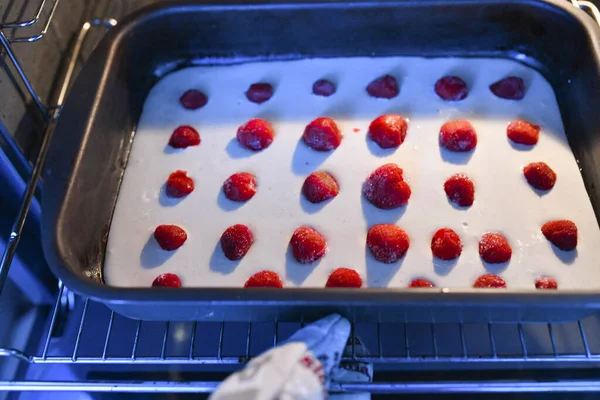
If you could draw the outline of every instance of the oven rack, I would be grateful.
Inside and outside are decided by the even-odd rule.
[[[228,366],[235,370],[263,350],[283,341],[303,323],[275,322],[264,323],[152,322],[131,320],[114,313],[101,304],[75,295],[59,282],[55,303],[43,335],[42,348],[27,352],[20,349],[0,348],[0,356],[18,360],[30,366],[64,365],[84,369],[97,365],[127,368],[137,372],[136,368],[149,365],[167,370],[189,366]],[[600,329],[600,317],[594,316],[574,323],[560,324],[462,324],[354,323],[348,352],[344,356],[344,363],[374,363],[377,370],[445,369],[451,364],[452,368],[500,370],[504,369],[565,368],[584,370],[600,367],[600,340],[597,335],[588,333]],[[31,18],[0,25],[0,43],[17,75],[19,84],[30,97],[46,126],[40,151],[32,168],[20,209],[17,215],[0,263],[0,294],[20,239],[23,226],[37,187],[55,124],[80,57],[81,50],[92,29],[113,27],[117,22],[113,19],[97,19],[85,23],[77,36],[63,75],[64,79],[54,100],[47,105],[40,99],[10,46],[16,43],[31,43],[43,38],[47,32],[60,0],[41,0]],[[415,382],[397,380],[367,383],[331,382],[330,392],[415,393],[532,392],[565,391],[581,392],[600,391],[600,382],[592,377],[574,379],[510,379],[446,380]],[[219,381],[194,380],[108,379],[89,380],[85,378],[59,381],[31,378],[18,381],[0,381],[0,391],[47,391],[208,393],[214,390]],[[600,24],[600,13],[594,4],[588,1],[570,0],[573,5],[584,10]],[[66,318],[76,322],[76,332],[60,334]],[[90,340],[100,332],[105,332],[101,343],[90,346]],[[486,337],[486,345],[473,345]],[[154,343],[146,343],[148,337],[153,337]]]
[[[556,367],[585,372],[600,369],[600,336],[588,333],[600,329],[600,316],[594,316],[581,321],[563,324],[472,324],[354,323],[350,339],[342,361],[346,363],[373,363],[376,371],[395,370],[426,370],[462,369],[470,370],[543,369],[545,378],[509,379],[499,380],[492,371],[484,379],[464,381],[400,381],[359,383],[331,382],[330,392],[415,393],[534,392],[561,391],[600,392],[600,382],[594,377],[574,379],[555,379],[550,371]],[[302,326],[302,322],[277,321],[260,323],[149,321],[133,320],[115,313],[102,304],[76,296],[60,283],[57,298],[40,347],[31,354],[15,349],[0,349],[0,357],[9,357],[35,367],[67,365],[84,370],[98,366],[113,368],[142,376],[145,367],[184,371],[189,367],[225,366],[229,372],[237,369],[253,357],[274,345],[282,343],[296,330]],[[175,381],[112,378],[99,380],[84,379],[67,381],[41,380],[0,381],[0,391],[60,391],[176,393],[206,393],[214,390],[220,381],[195,380]],[[65,316],[78,322],[72,331],[62,333],[62,338],[55,337]],[[55,346],[60,340],[63,346]]]
[[[61,0],[40,0],[30,16],[10,22],[0,24],[0,44],[10,61],[15,71],[24,87],[26,92],[31,98],[44,120],[48,119],[48,109],[37,94],[34,89],[17,59],[11,45],[15,43],[33,43],[43,38],[47,33],[60,1]],[[25,3],[25,8],[30,9],[29,4]],[[2,280],[0,276],[0,287]],[[25,33],[20,34],[21,30]]]
[[[45,36],[48,31],[51,22],[60,1],[61,0],[41,0],[29,18],[21,19],[16,21],[0,24],[0,30],[8,29],[12,30],[12,34],[5,38],[10,43],[29,42],[29,43],[38,41]],[[29,28],[34,26],[36,30],[28,30],[23,34],[18,36],[17,33],[24,28]],[[41,27],[37,28],[40,21],[41,23]]]

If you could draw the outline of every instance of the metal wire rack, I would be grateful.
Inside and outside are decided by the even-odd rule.
[[[128,319],[89,299],[82,299],[83,307],[73,315],[79,320],[72,351],[66,354],[50,354],[49,347],[63,302],[66,288],[61,284],[58,297],[41,351],[36,357],[12,349],[11,355],[33,364],[71,363],[134,364],[184,364],[189,363],[212,364],[242,364],[259,353],[286,340],[302,323],[275,322],[261,323],[148,322]],[[578,321],[571,324],[466,324],[462,323],[438,325],[434,324],[384,323],[354,323],[348,347],[343,357],[343,362],[383,363],[446,362],[458,363],[489,362],[547,362],[564,361],[579,362],[600,361],[600,340],[589,345],[585,325],[593,322]],[[104,339],[82,354],[82,346],[99,332],[105,332]],[[469,347],[475,333],[487,335],[486,343],[478,349]],[[499,333],[512,336],[510,342],[518,345],[498,349],[499,341],[496,337]],[[232,348],[229,341],[235,338],[226,333],[230,328],[235,330],[238,345]],[[119,343],[115,345],[113,333],[118,324]],[[0,349],[0,355],[6,355],[6,350]]]
[[[11,357],[31,366],[57,364],[76,366],[111,365],[132,368],[147,365],[174,366],[224,365],[238,368],[254,356],[272,346],[284,341],[303,324],[284,322],[255,323],[157,322],[136,321],[120,316],[99,303],[77,297],[59,282],[56,301],[40,348],[30,352],[14,349],[0,348],[0,357]],[[600,329],[600,317],[595,316],[567,324],[462,324],[354,323],[343,363],[372,363],[383,370],[390,366],[403,369],[450,365],[454,369],[476,365],[485,368],[536,367],[600,368],[600,337],[587,331]],[[84,23],[78,35],[65,70],[63,82],[54,101],[48,106],[40,100],[12,50],[11,43],[38,41],[46,34],[60,0],[42,0],[30,19],[0,25],[0,42],[26,91],[47,124],[40,152],[34,165],[0,265],[0,294],[5,283],[40,176],[54,128],[85,41],[92,29],[113,27],[117,22],[113,19],[99,19]],[[560,380],[495,381],[482,379],[478,381],[371,382],[365,383],[331,382],[330,392],[411,393],[459,393],[524,391],[600,391],[600,383],[596,379]],[[32,379],[19,381],[0,381],[0,390],[19,391],[167,392],[206,393],[214,390],[219,381],[204,381],[142,380],[138,379],[49,381]],[[55,346],[55,336],[65,316],[78,322],[75,331],[63,333],[62,346]],[[600,23],[600,13],[592,2],[571,0],[575,6],[585,10]],[[18,35],[19,30],[35,27],[41,22],[41,28],[33,34]],[[98,332],[104,332],[103,340],[98,341]],[[13,34],[7,36],[3,31],[11,29]]]
[[[286,340],[303,323],[277,322],[255,323],[155,322],[128,319],[89,299],[73,298],[68,290],[59,283],[58,297],[41,346],[31,355],[15,349],[0,349],[0,356],[15,358],[33,366],[62,364],[87,367],[97,365],[116,367],[123,366],[129,371],[148,366],[179,369],[195,366],[223,366],[237,368],[259,353]],[[588,335],[587,331],[600,329],[600,318],[593,317],[585,320],[566,324],[418,324],[396,323],[355,323],[343,361],[347,363],[374,363],[376,371],[390,367],[409,369],[440,367],[451,364],[453,369],[462,367],[477,368],[542,368],[568,365],[568,368],[600,367],[600,337]],[[328,389],[333,392],[366,391],[376,393],[430,393],[512,391],[600,391],[600,382],[594,379],[558,380],[499,381],[484,379],[479,381],[372,382],[368,383],[333,382]],[[213,381],[119,380],[91,381],[28,381],[0,382],[0,390],[57,391],[91,391],[204,393],[214,390],[219,382]],[[57,348],[51,344],[61,315],[74,299],[77,304],[68,317],[80,322],[61,339],[65,346]]]
[[[52,19],[60,1],[61,0],[41,0],[39,4],[36,8],[32,17],[27,19],[0,24],[0,30],[9,29],[13,29],[13,34],[7,38],[7,41],[11,43],[26,42],[34,42],[39,40],[45,36],[49,28]],[[20,36],[16,36],[16,32],[20,31],[20,28],[27,28],[35,26],[44,18],[44,14],[47,14],[40,30],[38,29],[35,33],[29,32]]]

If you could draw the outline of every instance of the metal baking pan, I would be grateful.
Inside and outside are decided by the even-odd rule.
[[[600,31],[590,18],[564,0],[533,1],[439,0],[405,1],[394,0],[369,2],[288,2],[234,3],[172,2],[147,8],[128,18],[109,33],[94,52],[73,87],[59,121],[44,173],[43,210],[43,238],[45,254],[53,271],[70,289],[102,302],[123,315],[151,320],[262,320],[309,319],[335,310],[356,320],[403,321],[561,321],[578,319],[600,308],[600,291],[447,290],[406,290],[376,289],[346,290],[303,289],[261,290],[194,288],[171,290],[114,288],[102,284],[103,259],[113,211],[144,100],[153,84],[168,72],[209,59],[232,63],[247,60],[291,59],[311,57],[411,55],[417,56],[498,57],[513,59],[539,70],[554,87],[571,147],[579,163],[596,215],[600,212]]]

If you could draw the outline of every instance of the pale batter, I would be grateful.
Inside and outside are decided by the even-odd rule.
[[[534,288],[535,279],[545,274],[557,278],[559,288],[600,288],[600,232],[576,162],[568,144],[552,87],[538,72],[510,60],[488,59],[390,57],[386,58],[338,58],[186,68],[166,76],[151,91],[144,106],[114,214],[105,258],[104,277],[108,285],[127,287],[149,287],[156,276],[164,272],[178,273],[184,287],[223,286],[239,287],[254,273],[266,268],[278,272],[286,286],[323,287],[331,271],[339,267],[355,268],[363,278],[364,286],[405,288],[411,279],[422,276],[440,287],[467,288],[486,270],[478,252],[478,240],[486,231],[502,232],[514,250],[509,266],[491,266],[488,272],[500,274],[511,288]],[[364,199],[360,189],[366,177],[378,166],[390,162],[399,164],[413,192],[407,206],[394,210],[378,210]],[[368,228],[377,223],[396,223],[408,233],[412,242],[404,259],[389,266],[375,261],[364,245]],[[314,265],[299,265],[288,252],[288,242],[295,229],[303,224],[314,227],[325,236],[330,251]],[[366,137],[370,121],[384,113],[397,113],[409,118],[407,138],[398,149],[383,150]],[[460,154],[441,151],[438,141],[439,127],[446,121],[460,118],[469,120],[478,132],[478,145],[472,153]],[[334,118],[345,136],[337,150],[324,153],[314,151],[300,141],[305,125],[318,116]],[[274,143],[260,153],[242,149],[235,138],[238,126],[254,116],[269,120],[275,129]],[[323,204],[309,204],[300,193],[305,177],[319,168],[330,172],[340,184],[339,196]],[[254,231],[255,243],[241,262],[225,259],[218,241],[225,228],[236,223],[246,224]],[[575,252],[555,252],[540,230],[541,225],[551,219],[571,219],[579,227],[579,244]],[[475,203],[468,209],[456,209],[448,200],[443,189],[444,180],[458,171],[468,174],[475,183]],[[222,184],[229,175],[243,170],[257,175],[258,193],[247,203],[234,203],[223,197]],[[434,259],[429,246],[434,231],[449,226],[461,236],[464,248],[456,262],[444,262]],[[542,197],[527,184],[522,173],[523,166],[536,161],[545,161],[558,175],[556,186]],[[513,119],[525,119],[542,127],[538,144],[529,149],[509,143],[505,127]],[[169,253],[160,249],[151,235],[158,224],[176,224],[187,230],[188,240],[180,249]],[[461,102],[442,101],[432,89],[436,81],[444,75],[458,75],[468,83],[469,96]],[[510,75],[523,77],[527,88],[524,100],[512,101],[496,98],[488,88],[491,83]],[[170,173],[178,169],[187,170],[197,188],[184,199],[168,199],[164,194],[164,184]],[[391,100],[371,98],[364,89],[369,82],[385,73],[396,77],[401,93]],[[199,131],[202,144],[177,151],[167,146],[171,133],[178,125],[191,125]],[[254,82],[270,82],[275,89],[272,99],[260,105],[249,102],[243,93]],[[195,87],[208,95],[208,105],[196,111],[185,110],[178,101],[182,93]],[[312,95],[312,84],[323,77],[336,83],[337,91],[331,98]]]

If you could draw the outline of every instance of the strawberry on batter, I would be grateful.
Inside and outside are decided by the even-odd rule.
[[[260,104],[265,102],[269,100],[273,95],[274,90],[271,84],[265,83],[255,83],[250,86],[246,92],[246,96],[248,100],[254,103]]]
[[[174,148],[181,149],[186,148],[190,146],[195,146],[199,145],[201,141],[199,133],[191,126],[180,126],[175,129],[171,136],[169,141],[169,145]]]
[[[496,275],[492,274],[486,274],[477,278],[473,285],[474,288],[506,288],[507,286],[505,281],[500,277]]]
[[[440,129],[439,140],[441,146],[451,151],[458,152],[466,152],[475,148],[477,144],[477,135],[472,125],[467,120],[455,120],[444,123]]]
[[[325,255],[327,248],[326,242],[319,232],[307,226],[300,226],[293,234],[290,241],[290,245],[294,256],[297,261],[303,264],[313,263]]]
[[[442,260],[452,260],[460,256],[462,249],[462,243],[458,234],[450,228],[442,228],[437,231],[432,238],[431,243],[431,249],[434,256]]]
[[[250,200],[256,193],[257,189],[256,177],[253,174],[245,172],[240,172],[232,175],[223,183],[223,191],[226,197],[232,201],[243,202]]]
[[[511,121],[507,127],[507,135],[509,139],[516,143],[527,145],[535,145],[539,139],[540,127],[529,122],[524,120],[515,120]]]
[[[520,100],[524,97],[525,93],[525,86],[524,82],[522,78],[513,76],[509,76],[494,83],[489,87],[493,94],[500,98],[511,100]]]
[[[255,151],[262,150],[270,146],[274,139],[274,133],[273,129],[268,121],[258,118],[253,118],[248,121],[239,127],[236,136],[238,141],[242,147]]]
[[[435,288],[434,284],[428,280],[422,278],[418,278],[411,281],[408,286],[410,288]]]
[[[204,107],[207,104],[208,100],[205,94],[198,90],[194,89],[190,89],[183,94],[180,98],[180,103],[185,109],[194,110]]]
[[[411,195],[411,190],[408,184],[404,180],[403,175],[403,171],[397,164],[389,163],[377,168],[367,179],[363,185],[363,193],[366,199],[378,208],[383,209],[393,209],[405,205],[408,201]]]
[[[399,94],[399,90],[397,80],[393,77],[389,75],[385,75],[378,78],[369,83],[366,89],[368,93],[371,97],[380,98],[390,99],[395,97]]]
[[[156,277],[152,284],[152,287],[158,287],[177,288],[181,288],[181,280],[176,274],[172,273],[164,273]]]
[[[336,123],[331,118],[321,117],[314,120],[306,126],[302,138],[305,143],[314,150],[321,151],[329,151],[337,148],[341,144],[342,138],[341,132]]]
[[[524,167],[523,172],[526,179],[531,186],[539,190],[548,190],[552,189],[555,184],[557,176],[555,172],[544,162],[534,162],[536,163],[531,163]]]
[[[178,170],[169,175],[166,185],[166,193],[168,197],[176,198],[180,198],[185,196],[191,193],[194,189],[194,182],[192,178],[187,176],[187,171]]]
[[[486,233],[481,237],[479,244],[479,253],[481,257],[485,262],[493,264],[502,263],[509,261],[512,255],[512,250],[506,238],[502,235],[498,233]]]
[[[176,225],[160,225],[156,227],[154,232],[154,236],[156,240],[160,247],[164,250],[171,251],[177,249],[183,245],[187,239],[187,234],[183,229]]]
[[[405,255],[410,245],[410,240],[408,234],[396,225],[388,224],[378,224],[370,228],[367,235],[367,245],[373,256],[378,261],[389,264],[397,261]]]
[[[260,287],[281,288],[283,287],[283,283],[277,273],[267,270],[263,270],[251,276],[244,284],[244,288],[256,288]]]
[[[466,174],[455,174],[448,178],[444,184],[444,190],[450,200],[457,205],[463,207],[468,207],[472,205],[474,201],[474,184]]]
[[[248,252],[254,241],[254,236],[247,226],[241,224],[237,224],[227,228],[222,235],[220,241],[223,252],[228,259],[233,261],[242,259]]]
[[[437,81],[434,88],[437,95],[444,100],[449,101],[459,101],[465,99],[467,96],[468,92],[466,83],[459,77],[455,76],[444,76]]]
[[[536,289],[558,289],[558,285],[556,279],[555,279],[551,277],[540,277],[535,281],[535,285]]]
[[[572,251],[577,247],[578,239],[578,230],[576,224],[569,220],[555,220],[546,223],[540,228],[544,236],[555,246],[561,250],[566,251]]]
[[[379,117],[372,121],[369,127],[369,137],[382,148],[394,148],[400,146],[403,142],[406,136],[408,124],[405,118],[399,115],[393,114],[387,114]]]
[[[326,288],[360,288],[362,285],[362,280],[358,273],[355,270],[346,268],[338,268],[331,273],[326,283]]]
[[[332,95],[336,92],[336,87],[334,83],[325,79],[321,79],[316,81],[313,85],[313,94],[320,96],[328,97]]]
[[[335,197],[339,194],[339,186],[335,179],[329,173],[322,171],[316,171],[307,177],[302,187],[302,191],[307,200],[312,203],[319,203]]]

